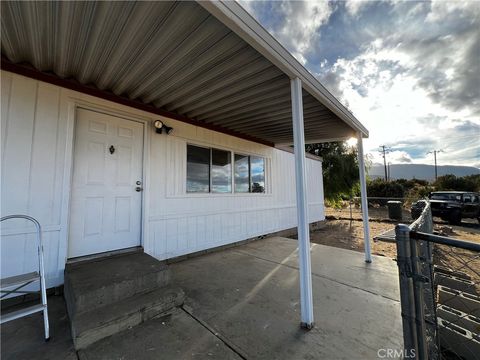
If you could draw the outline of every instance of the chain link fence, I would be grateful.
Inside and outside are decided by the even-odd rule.
[[[399,272],[400,293],[405,350],[414,350],[417,359],[454,359],[475,360],[480,358],[480,242],[476,243],[459,240],[433,234],[433,223],[429,201],[423,201],[423,209],[419,217],[410,225],[397,225],[395,231],[395,239],[397,246],[397,260]]]
[[[464,247],[436,244],[433,252],[434,265],[433,282],[435,289],[437,309],[437,319],[439,330],[439,341],[442,357],[450,359],[480,359],[480,250],[470,250]]]

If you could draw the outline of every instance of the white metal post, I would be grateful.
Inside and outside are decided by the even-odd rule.
[[[299,262],[300,276],[300,282],[301,326],[310,330],[314,326],[312,284],[310,250],[310,242],[308,216],[308,205],[306,193],[306,166],[303,109],[302,86],[300,78],[293,78],[291,82],[292,115],[293,125],[295,164],[296,186],[296,194],[298,229]]]
[[[371,256],[370,237],[370,233],[368,215],[368,206],[366,184],[365,165],[364,161],[363,144],[363,140],[362,135],[359,131],[357,134],[357,147],[358,153],[359,175],[360,179],[361,201],[362,214],[364,231],[365,262],[369,263],[372,261]]]

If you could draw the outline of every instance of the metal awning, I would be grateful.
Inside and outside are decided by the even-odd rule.
[[[301,325],[310,330],[314,325],[310,257],[305,146],[306,142],[332,141],[357,136],[365,247],[365,262],[371,262],[370,241],[362,138],[368,136],[368,130],[343,106],[284,48],[243,9],[235,1],[188,2],[12,2],[2,1],[1,30],[2,68],[127,105],[167,116],[196,125],[274,146],[294,143],[299,254]]]
[[[305,135],[306,142],[313,142],[349,138],[359,133],[368,137],[368,131],[306,70],[244,10],[235,2],[6,2],[1,3],[1,34],[2,64],[28,64],[40,72],[53,74],[62,79],[73,79],[81,84],[109,92],[121,98],[137,101],[188,119],[192,123],[276,145],[293,143],[290,78],[298,77],[302,80]]]

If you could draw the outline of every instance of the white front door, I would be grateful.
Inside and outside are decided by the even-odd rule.
[[[78,108],[76,112],[76,124],[74,154],[74,167],[72,185],[68,258],[75,257],[131,247],[140,245],[141,233],[141,217],[143,180],[142,176],[144,128],[142,123],[136,122],[89,110]]]

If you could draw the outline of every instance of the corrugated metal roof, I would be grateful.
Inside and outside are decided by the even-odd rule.
[[[276,144],[292,142],[291,104],[289,78],[286,74],[201,6],[193,2],[1,2],[2,55],[13,63],[29,63],[39,71],[52,72],[62,78],[73,78],[84,84],[110,91],[119,96],[135,99],[187,117],[204,124],[211,124]],[[304,90],[304,110],[306,141],[351,137],[356,132],[316,98]]]

